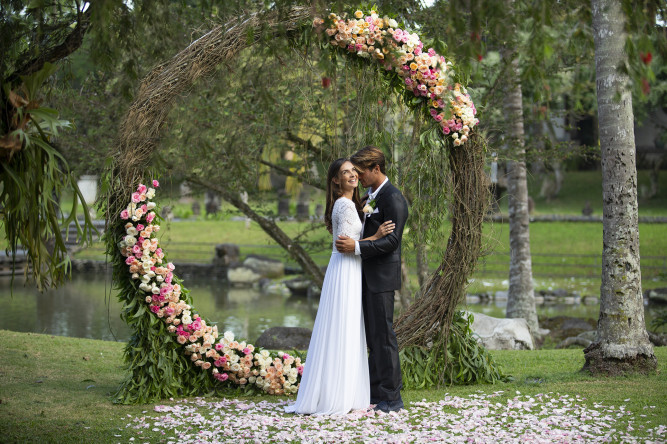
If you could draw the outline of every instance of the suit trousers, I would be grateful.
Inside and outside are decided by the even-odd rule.
[[[371,403],[375,404],[381,401],[396,401],[401,400],[400,390],[402,389],[402,380],[396,335],[393,329],[394,297],[394,291],[374,293],[368,288],[365,277],[362,281],[362,301],[367,345],[369,349],[369,359],[370,393]]]

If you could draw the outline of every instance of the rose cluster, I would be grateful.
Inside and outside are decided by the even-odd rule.
[[[478,122],[475,106],[463,86],[451,82],[450,77],[452,73],[451,62],[447,62],[443,56],[439,55],[431,48],[426,51],[418,35],[399,28],[397,21],[388,17],[380,18],[376,10],[366,14],[358,9],[351,20],[331,12],[327,19],[315,18],[312,25],[317,29],[324,32],[330,39],[330,44],[362,57],[374,59],[388,71],[394,72],[401,78],[405,88],[428,103],[430,115],[440,126],[444,134],[451,137],[455,146],[460,146],[467,141],[471,130]]]
[[[175,282],[174,265],[166,260],[156,235],[160,228],[156,222],[155,204],[152,200],[156,190],[140,184],[127,207],[120,213],[120,218],[125,221],[125,233],[118,245],[133,281],[138,281],[137,287],[145,294],[143,298],[148,305],[151,313],[164,321],[168,325],[167,330],[174,335],[177,342],[184,346],[184,351],[195,365],[211,372],[214,378],[222,382],[228,381],[239,385],[254,384],[270,394],[296,393],[303,370],[301,360],[282,352],[272,357],[267,350],[255,350],[254,345],[235,341],[233,332],[227,332],[218,340],[217,326],[210,326],[194,312],[191,306],[182,299],[182,287]],[[154,179],[152,185],[157,188],[160,184]]]

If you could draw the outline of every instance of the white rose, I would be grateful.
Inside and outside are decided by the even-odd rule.
[[[398,27],[398,24],[396,20],[392,18],[393,19],[389,19],[388,23],[389,27],[394,28]]]
[[[146,292],[150,292],[151,290],[151,286],[145,283],[141,283],[139,286],[140,289]]]
[[[147,205],[147,209],[150,210],[154,209],[156,207],[156,203],[154,202],[148,202]]]
[[[137,273],[133,273],[132,275],[132,279],[137,279],[139,278],[139,274]]]
[[[226,331],[223,336],[225,337],[223,338],[230,342],[233,341],[234,341],[234,336],[233,332],[229,331]]]
[[[254,384],[256,382],[257,378],[255,376],[251,376],[248,378],[248,382],[251,384]]]
[[[267,358],[271,355],[270,354],[267,350],[262,350],[260,353],[262,357]]]
[[[154,284],[152,284],[151,292],[156,295],[160,293],[160,289]]]
[[[262,377],[266,377],[267,375],[267,371],[265,370],[261,370],[260,372],[260,376]]]
[[[151,188],[149,188],[146,193],[146,196],[148,199],[152,199],[155,195],[155,189]]]
[[[131,235],[127,235],[126,237],[125,235],[124,241],[127,246],[131,247],[135,245],[137,240],[136,239],[135,237]]]
[[[295,377],[290,376],[288,379],[288,382],[291,384],[295,384],[297,382],[297,378]]]
[[[230,368],[234,372],[238,372],[241,368],[241,366],[237,363],[233,363]]]
[[[159,275],[156,278],[156,280],[159,282],[163,282],[164,279],[163,276]]]

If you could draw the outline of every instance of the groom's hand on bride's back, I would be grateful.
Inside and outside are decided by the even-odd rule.
[[[354,239],[344,235],[339,235],[335,243],[336,249],[341,253],[355,253],[355,243]]]

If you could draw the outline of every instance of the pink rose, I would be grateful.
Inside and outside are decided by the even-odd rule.
[[[132,265],[135,259],[133,256],[129,256],[125,261],[126,265]]]
[[[129,219],[129,213],[127,209],[123,210],[122,210],[120,215],[121,219],[125,219],[124,220]]]
[[[155,213],[153,211],[146,216],[146,219],[149,223],[152,222],[155,217]]]
[[[137,190],[139,194],[145,194],[147,190],[147,187],[145,185],[141,184],[140,183],[137,189]]]
[[[428,51],[428,55],[432,57],[436,55],[436,53],[434,49],[433,48],[429,48]]]
[[[217,351],[221,351],[224,348],[222,344],[221,343],[217,343],[215,346],[215,348]]]
[[[145,227],[144,226],[143,224],[138,224],[136,228],[139,231],[143,231]]]
[[[154,314],[158,314],[157,313],[159,310],[160,309],[159,306],[155,305],[151,305],[151,310]]]
[[[140,201],[140,194],[136,192],[132,194],[132,202],[135,203],[139,203]]]
[[[147,206],[148,205],[145,204],[141,205],[141,209],[143,213],[146,213],[147,211]]]
[[[446,136],[447,135],[450,133],[450,128],[446,126],[443,126],[443,132]]]
[[[243,353],[246,355],[250,354],[251,352],[249,348],[247,347],[243,349]]]
[[[159,187],[159,183],[158,180],[154,180],[153,179],[152,184],[154,187]]]

